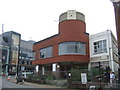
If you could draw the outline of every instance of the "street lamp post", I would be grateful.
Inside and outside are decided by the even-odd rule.
[[[113,4],[114,8],[115,15],[116,25],[117,38],[118,42],[118,51],[119,63],[119,67],[120,67],[120,4],[120,0],[111,0]],[[119,80],[118,80],[120,84],[120,68],[119,68],[118,71]]]
[[[116,27],[117,36],[118,44],[118,54],[120,57],[120,0],[111,0],[113,4],[115,13]],[[120,58],[118,59],[120,60]],[[119,62],[120,62],[120,61],[119,61]]]
[[[17,51],[18,51],[18,59],[16,63],[16,77],[18,77],[18,73],[20,73],[19,56],[20,56],[20,44],[18,46],[16,46],[17,47]],[[19,42],[20,43],[20,42]]]
[[[6,67],[6,75],[8,75],[8,70],[9,58],[9,47],[7,50],[7,56]]]
[[[99,90],[101,90],[102,86],[101,88],[101,78],[102,80],[101,73],[101,62],[99,60],[98,64],[99,64],[98,68],[99,66],[99,75],[100,75],[99,80],[100,82],[99,81],[100,85]]]

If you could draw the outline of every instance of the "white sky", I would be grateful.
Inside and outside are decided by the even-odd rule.
[[[21,34],[21,38],[24,40],[28,40],[33,39],[31,40],[39,41],[46,38],[56,34],[58,34],[58,26],[59,22],[58,22],[60,14],[61,14],[67,11],[68,10],[75,10],[84,14],[85,16],[86,26],[86,30],[90,35],[93,34],[109,29],[113,31],[114,35],[116,36],[115,20],[114,13],[114,9],[112,3],[109,1],[111,0],[0,0],[0,22],[1,32],[2,30],[2,24],[4,24],[4,32],[9,31],[15,31]]]

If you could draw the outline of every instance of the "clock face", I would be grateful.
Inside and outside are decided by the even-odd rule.
[[[120,0],[110,0],[113,2],[120,2]]]

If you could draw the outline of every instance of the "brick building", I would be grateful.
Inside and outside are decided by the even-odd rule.
[[[44,75],[46,71],[53,71],[51,72],[60,71],[68,71],[72,68],[80,68],[83,66],[87,66],[89,62],[89,35],[90,34],[86,33],[86,27],[85,18],[84,14],[81,13],[74,10],[70,10],[60,15],[59,20],[59,29],[58,31],[59,33],[50,37],[35,43],[33,47],[33,49],[35,56],[35,60],[31,63],[36,66],[36,72],[41,72],[42,75]],[[61,74],[57,74],[59,77],[59,75],[62,76]]]

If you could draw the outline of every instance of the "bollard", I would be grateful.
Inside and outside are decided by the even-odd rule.
[[[9,81],[10,80],[10,76],[8,76],[7,80]]]

